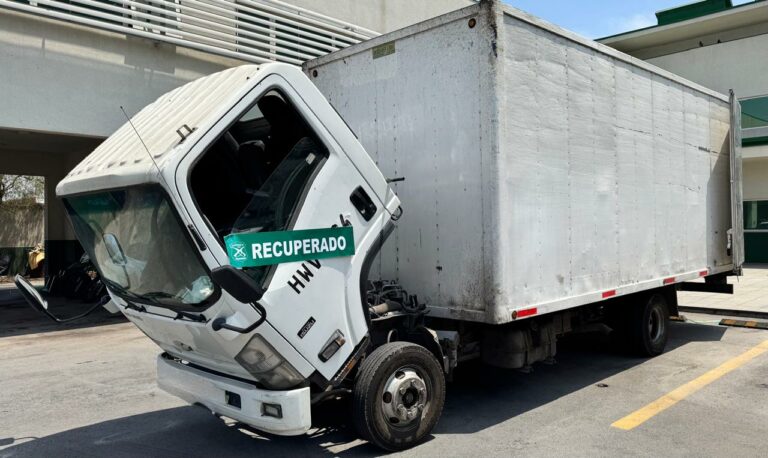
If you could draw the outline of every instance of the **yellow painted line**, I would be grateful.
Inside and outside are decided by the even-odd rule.
[[[742,366],[761,354],[768,352],[768,341],[765,341],[751,349],[711,370],[697,378],[681,386],[638,410],[615,422],[610,426],[624,430],[630,430],[636,427],[685,398],[732,371]]]

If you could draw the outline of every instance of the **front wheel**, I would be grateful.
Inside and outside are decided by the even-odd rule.
[[[406,342],[394,342],[383,345],[372,352],[362,363],[353,389],[353,416],[355,427],[364,438],[384,450],[395,451],[406,449],[418,443],[430,432],[437,422],[442,412],[445,396],[445,379],[443,371],[435,356],[422,346]]]

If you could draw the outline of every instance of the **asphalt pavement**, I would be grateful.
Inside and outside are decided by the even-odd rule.
[[[694,315],[685,323],[673,323],[668,351],[655,359],[631,358],[613,349],[605,338],[598,335],[582,335],[560,341],[556,365],[536,365],[532,373],[496,369],[477,364],[466,364],[448,387],[446,407],[441,420],[426,442],[401,456],[698,456],[764,456],[768,445],[768,353],[759,351],[768,339],[768,331],[717,326],[720,316]],[[26,315],[21,307],[12,322],[0,326],[0,457],[78,456],[85,457],[310,456],[314,455],[377,456],[381,451],[358,439],[349,422],[348,407],[342,400],[319,406],[312,414],[317,428],[302,436],[286,438],[256,433],[215,417],[202,408],[190,406],[156,388],[154,363],[158,348],[135,327],[119,319],[102,317],[87,325],[64,329],[48,327],[35,315]],[[652,415],[628,431],[612,425],[635,412],[648,413],[649,405]],[[695,389],[668,405],[666,397],[693,383]],[[657,412],[659,398],[666,407]]]

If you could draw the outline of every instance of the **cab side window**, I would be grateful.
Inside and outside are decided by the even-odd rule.
[[[202,156],[193,168],[191,176],[191,190],[200,210],[223,244],[223,237],[233,232],[274,231],[286,230],[290,226],[307,184],[328,153],[295,108],[285,96],[275,89],[264,95],[225,132]]]

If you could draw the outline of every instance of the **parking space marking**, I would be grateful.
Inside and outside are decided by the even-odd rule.
[[[690,395],[732,371],[742,366],[761,354],[768,352],[768,341],[765,341],[751,349],[731,359],[691,381],[679,387],[640,409],[614,422],[611,426],[623,430],[631,430]]]

